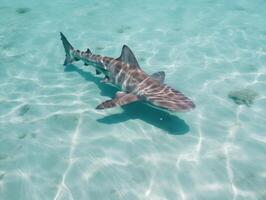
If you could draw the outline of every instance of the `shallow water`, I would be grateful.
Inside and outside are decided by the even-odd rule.
[[[251,1],[243,0],[233,2],[228,0],[212,1],[138,0],[132,2],[119,0],[107,1],[68,1],[64,0],[44,1],[17,1],[1,0],[0,9],[1,16],[0,21],[0,199],[6,200],[51,199],[59,200],[78,199],[150,199],[154,200],[169,199],[249,199],[266,199],[266,116],[265,112],[266,64],[266,1],[260,0]],[[92,68],[79,63],[63,68],[64,52],[58,32],[62,31],[76,48],[83,49],[90,48],[94,53],[115,57],[119,56],[122,45],[126,44],[131,47],[144,71],[151,74],[161,70],[166,71],[166,83],[192,98],[197,107],[192,112],[177,114],[169,114],[140,103],[136,103],[119,108],[100,111],[94,109],[98,104],[114,96],[116,89],[111,86],[102,84]],[[228,98],[228,92],[248,87],[259,95],[251,106],[238,105]]]

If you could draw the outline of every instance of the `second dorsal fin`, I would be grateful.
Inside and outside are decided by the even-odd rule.
[[[127,45],[123,45],[122,51],[120,57],[115,60],[118,60],[125,63],[135,66],[138,68],[140,68],[140,67],[133,53]]]

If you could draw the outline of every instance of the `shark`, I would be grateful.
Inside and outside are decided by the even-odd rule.
[[[69,65],[76,61],[83,61],[85,65],[89,65],[94,67],[97,75],[102,74],[105,76],[101,81],[103,83],[110,84],[119,88],[119,90],[112,99],[109,99],[99,104],[95,109],[106,109],[124,105],[139,101],[145,102],[154,107],[168,111],[175,112],[184,112],[192,110],[195,106],[192,100],[177,90],[164,83],[165,79],[165,72],[163,71],[156,72],[151,75],[149,75],[141,69],[135,56],[131,50],[127,45],[123,45],[121,55],[117,58],[110,57],[93,54],[89,48],[85,52],[74,48],[69,42],[63,33],[61,31],[60,34],[65,52],[65,56],[64,66]]]

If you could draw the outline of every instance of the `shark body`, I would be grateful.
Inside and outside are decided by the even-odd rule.
[[[163,71],[157,72],[151,75],[146,74],[140,67],[134,55],[128,46],[124,45],[120,57],[114,58],[97,55],[92,54],[90,50],[84,51],[76,50],[68,41],[64,35],[60,33],[66,55],[64,66],[73,63],[71,62],[82,60],[85,65],[93,65],[96,69],[96,74],[101,74],[102,72],[105,76],[101,82],[105,83],[109,83],[116,86],[122,90],[116,93],[115,97],[99,104],[95,109],[105,109],[123,105],[138,101],[143,101],[148,103],[153,106],[175,112],[181,112],[188,111],[195,108],[195,104],[187,97],[180,92],[164,84],[165,74]]]

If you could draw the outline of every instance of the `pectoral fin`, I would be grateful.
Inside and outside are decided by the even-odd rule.
[[[117,92],[115,97],[112,99],[106,101],[100,104],[95,108],[98,109],[104,109],[111,108],[116,106],[120,106],[134,102],[138,100],[138,97],[132,94],[128,93],[121,92]]]

